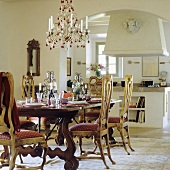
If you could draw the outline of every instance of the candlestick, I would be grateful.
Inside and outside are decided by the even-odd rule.
[[[41,91],[41,83],[39,83],[39,91]]]
[[[54,82],[54,90],[57,90],[57,84],[58,83]]]
[[[50,90],[52,90],[52,81],[50,84]]]

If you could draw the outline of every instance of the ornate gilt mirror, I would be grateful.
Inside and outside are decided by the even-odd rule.
[[[32,73],[32,76],[40,76],[40,49],[39,44],[40,46],[39,42],[33,39],[34,40],[29,41],[27,45],[28,45],[27,52],[27,75],[31,75]]]

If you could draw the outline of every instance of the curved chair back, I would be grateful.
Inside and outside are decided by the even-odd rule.
[[[33,100],[35,97],[35,90],[33,77],[29,75],[30,76],[27,76],[23,75],[22,78],[22,98],[25,99],[26,97],[31,98],[31,96]]]
[[[125,77],[125,81],[124,96],[123,101],[122,108],[120,116],[121,117],[125,118],[123,119],[128,119],[128,116],[129,108],[131,100],[133,88],[133,76],[131,75],[126,75]],[[122,123],[125,122],[123,121],[125,120],[121,119]]]
[[[105,75],[104,77],[103,75],[102,82],[102,92],[101,96],[102,98],[102,102],[100,111],[99,120],[99,126],[101,129],[103,125],[105,125],[107,130],[108,126],[108,115],[110,106],[111,96],[112,98],[113,83],[113,79],[111,75]]]
[[[89,79],[88,87],[90,95],[96,95],[96,97],[101,97],[102,91],[102,78],[99,78],[95,76],[91,76]]]
[[[12,74],[7,72],[8,73],[0,72],[0,99],[1,105],[0,110],[1,114],[0,119],[0,127],[1,133],[2,131],[7,132],[11,134],[11,138],[13,136],[14,130],[17,131],[19,131],[20,127],[20,123],[18,113],[16,106],[16,104],[14,98],[14,85],[13,78]]]

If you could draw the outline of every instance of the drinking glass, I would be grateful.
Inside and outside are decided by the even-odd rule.
[[[43,93],[36,93],[38,101],[38,103],[41,103]]]

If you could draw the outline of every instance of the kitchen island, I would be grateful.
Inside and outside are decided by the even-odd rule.
[[[170,87],[142,87],[136,86],[134,85],[130,108],[129,109],[129,121],[130,127],[144,127],[161,128],[165,127],[168,123],[168,120],[170,116],[168,110],[170,103],[168,103],[168,98],[170,95],[168,95],[170,91]],[[123,92],[124,88],[120,86],[114,86],[113,91],[113,98],[120,99],[122,99],[124,94]],[[121,104],[116,106],[112,110],[117,116],[120,112],[121,108]]]

